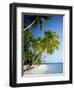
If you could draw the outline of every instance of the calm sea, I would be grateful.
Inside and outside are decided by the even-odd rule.
[[[48,64],[43,64],[34,69],[29,70],[24,72],[24,75],[28,75],[39,74],[62,74],[63,72],[63,63],[48,63],[50,64],[46,63]]]
[[[59,73],[63,73],[63,63],[48,63],[50,64],[46,64],[47,68],[48,69],[44,72],[47,74],[52,74]]]

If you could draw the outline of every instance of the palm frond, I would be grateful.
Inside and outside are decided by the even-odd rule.
[[[40,27],[41,31],[44,27],[44,18],[39,18]]]

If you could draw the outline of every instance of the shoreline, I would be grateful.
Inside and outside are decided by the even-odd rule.
[[[63,73],[63,63],[60,64],[60,63],[56,64],[52,64],[46,65],[47,64],[43,65],[45,64],[41,65],[37,66],[39,65],[32,65],[35,67],[31,67],[33,68],[29,70],[25,70],[23,73],[23,75],[29,75],[42,74],[56,74],[57,73],[58,74]],[[30,65],[24,65],[24,67],[22,68],[26,69],[28,69],[26,68]]]
[[[36,73],[36,75],[39,71],[39,73],[43,73],[47,70],[47,66],[45,65],[38,65],[40,66],[36,65],[33,65],[33,68],[28,70],[26,70],[25,69],[27,69],[28,65],[25,65],[24,67],[25,72],[23,73],[26,74],[32,74]]]

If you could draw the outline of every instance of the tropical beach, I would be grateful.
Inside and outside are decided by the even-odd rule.
[[[34,65],[31,69],[27,70],[26,69],[28,66],[29,65],[24,66],[24,70],[25,70],[24,75],[29,75],[42,74],[55,74],[59,73],[59,74],[63,73],[63,63],[52,63],[48,64],[45,64],[41,65],[37,66],[39,65]]]
[[[45,74],[59,74],[63,73],[63,16],[58,15],[46,16],[29,15],[23,15],[22,19],[23,21],[23,64],[22,69],[24,77],[26,75]]]

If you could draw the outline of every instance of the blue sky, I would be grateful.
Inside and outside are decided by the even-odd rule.
[[[63,16],[61,16],[53,15],[51,19],[49,20],[45,20],[44,27],[44,31],[48,31],[46,30],[50,29],[55,32],[59,35],[59,38],[58,39],[60,43],[58,51],[57,48],[54,53],[52,55],[48,54],[45,52],[43,53],[42,58],[42,59],[43,64],[44,62],[46,63],[50,63],[63,62]],[[32,30],[33,35],[37,37],[42,35],[41,34],[41,33],[39,25],[37,25],[37,27],[33,29]]]

